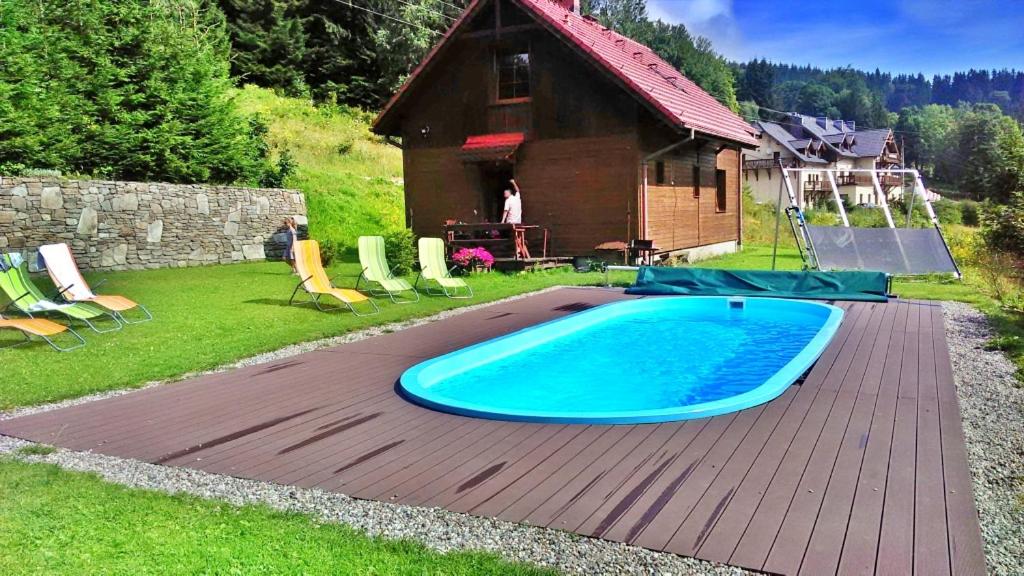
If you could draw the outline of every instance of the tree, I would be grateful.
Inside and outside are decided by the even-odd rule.
[[[958,182],[962,190],[975,199],[987,199],[1003,203],[1007,202],[1014,192],[1024,191],[1024,135],[1019,124],[1011,118],[1002,114],[996,105],[989,104],[979,104],[965,110],[957,128],[957,159],[961,168]]]
[[[835,93],[827,86],[820,84],[813,84],[809,83],[804,85],[800,90],[797,103],[797,111],[803,114],[815,116],[828,115],[835,117],[839,116],[838,110],[833,107],[833,103],[835,99]]]
[[[765,106],[772,106],[772,89],[774,81],[774,69],[765,59],[759,60],[752,60],[745,66],[738,86],[737,97],[742,100],[750,100]]]
[[[150,2],[63,2],[56,0],[11,0],[0,5],[0,99],[0,167],[8,171],[29,167],[131,179],[182,182],[219,182],[252,181],[265,165],[259,140],[253,136],[248,119],[238,113],[230,98],[228,40],[222,13],[192,0],[154,0]]]
[[[231,62],[231,73],[241,81],[279,89],[289,95],[301,95],[307,91],[303,63],[307,53],[304,10],[305,0],[220,0],[219,4],[225,15],[234,55]]]

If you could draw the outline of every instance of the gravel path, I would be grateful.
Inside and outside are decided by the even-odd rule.
[[[131,487],[187,493],[240,505],[263,503],[277,509],[306,513],[327,521],[347,524],[377,536],[415,539],[438,551],[481,549],[494,551],[509,559],[554,567],[570,574],[644,574],[677,575],[718,574],[752,574],[739,569],[567,533],[445,511],[354,499],[343,495],[236,478],[187,469],[166,467],[101,455],[59,449],[45,456],[14,455],[27,461],[52,463],[71,470],[97,473],[106,480]],[[984,316],[972,307],[955,303],[944,303],[948,339],[961,408],[976,499],[980,515],[990,573],[1005,576],[1024,574],[1024,485],[1024,389],[1015,387],[1014,367],[1002,353],[982,349],[992,335]],[[326,340],[303,344],[248,359],[219,370],[269,361],[434,320],[468,310],[463,308],[422,319],[381,327]],[[0,454],[13,452],[31,443],[0,435]],[[79,400],[15,411],[7,417],[88,401]],[[120,391],[93,396],[88,400],[124,393]]]
[[[979,512],[989,570],[991,574],[1010,576],[1024,574],[1024,388],[1019,388],[1014,376],[1015,367],[1001,352],[984,350],[984,345],[993,335],[985,316],[973,307],[958,303],[944,303],[948,341],[960,403],[970,467],[974,482],[974,493]]]

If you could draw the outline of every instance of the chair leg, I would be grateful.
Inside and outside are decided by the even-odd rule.
[[[144,323],[153,320],[153,317],[146,307],[141,304],[137,304],[137,308],[143,312],[144,318],[137,320],[130,320],[124,316],[121,312],[113,312],[116,318],[123,324],[127,325]]]
[[[85,340],[76,331],[69,327],[65,330],[76,339],[79,343],[72,346],[63,347],[56,344],[53,339],[49,338],[50,337],[40,335],[41,338],[55,350],[59,352],[68,352],[82,347],[86,345]]]
[[[120,330],[123,326],[120,320],[118,320],[117,316],[112,313],[106,313],[105,316],[109,317],[114,322],[114,326],[110,328],[101,330],[92,322],[88,319],[84,318],[79,318],[78,320],[82,321],[88,328],[97,333],[101,334],[108,333]]]

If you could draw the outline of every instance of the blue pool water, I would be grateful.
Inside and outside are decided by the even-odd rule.
[[[844,312],[835,306],[812,302],[758,298],[690,297],[660,297],[619,302],[598,307],[488,341],[423,362],[407,370],[401,378],[401,389],[414,401],[442,411],[504,420],[592,423],[630,423],[666,421],[711,416],[754,406],[777,397],[814,363],[837,330]]]

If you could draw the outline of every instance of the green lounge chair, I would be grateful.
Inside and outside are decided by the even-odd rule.
[[[97,333],[104,333],[119,330],[122,326],[121,322],[113,315],[95,306],[82,303],[59,303],[45,296],[29,277],[27,264],[19,254],[2,254],[0,258],[0,290],[11,300],[3,310],[14,308],[27,315],[62,315],[71,320],[78,320]],[[102,319],[112,320],[112,326],[102,330],[95,322]]]
[[[358,291],[360,282],[364,279],[369,283],[376,283],[380,288],[369,290],[370,294],[377,296],[387,295],[395,304],[413,303],[419,301],[419,294],[406,280],[394,276],[393,269],[388,267],[383,236],[360,236],[358,242],[359,259],[362,270],[355,287]],[[401,293],[411,291],[415,298],[400,298]]]
[[[470,286],[462,279],[451,276],[451,269],[446,266],[444,241],[440,238],[433,238],[425,237],[418,240],[418,253],[420,265],[420,272],[414,284],[416,288],[421,278],[424,280],[426,293],[430,295],[443,295],[453,299],[467,299],[473,297],[473,292]],[[440,286],[440,291],[432,290],[430,286],[431,281],[435,282]]]

